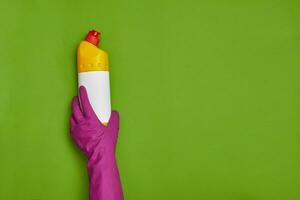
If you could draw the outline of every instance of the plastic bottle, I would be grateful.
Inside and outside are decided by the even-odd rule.
[[[84,41],[80,42],[77,52],[77,62],[78,76],[78,80],[79,88],[82,84],[87,90],[89,99],[92,106],[96,114],[99,119],[103,124],[107,124],[109,120],[111,113],[110,87],[109,73],[108,58],[108,54],[104,51],[98,48],[99,41],[99,37],[100,33],[92,29],[87,35]]]

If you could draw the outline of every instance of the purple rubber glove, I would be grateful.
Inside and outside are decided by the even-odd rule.
[[[119,126],[119,117],[118,112],[114,111],[112,113],[108,125],[104,126],[99,120],[93,110],[88,98],[87,91],[82,85],[79,89],[80,104],[79,99],[76,95],[72,101],[72,115],[70,121],[72,137],[81,150],[84,152],[88,159],[88,170],[90,186],[90,192],[89,194],[90,200],[123,200],[123,196],[121,184],[115,156],[116,143],[117,141]]]

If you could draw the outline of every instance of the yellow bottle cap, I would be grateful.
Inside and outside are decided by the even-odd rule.
[[[96,46],[86,41],[82,41],[79,46],[77,52],[77,65],[78,73],[82,72],[97,71],[109,71],[108,60],[108,54],[104,51],[100,49]]]

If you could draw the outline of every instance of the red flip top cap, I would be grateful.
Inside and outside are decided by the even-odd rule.
[[[96,46],[98,46],[98,45],[100,41],[99,37],[100,33],[101,32],[97,32],[96,30],[93,30],[89,31],[89,32],[85,38],[85,42],[86,41]]]

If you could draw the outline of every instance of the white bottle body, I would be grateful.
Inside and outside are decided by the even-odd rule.
[[[89,100],[95,113],[100,121],[106,125],[109,121],[111,113],[111,107],[110,88],[109,71],[90,71],[88,72],[82,72],[78,73],[78,81],[79,87],[83,85],[86,89],[88,94]]]

